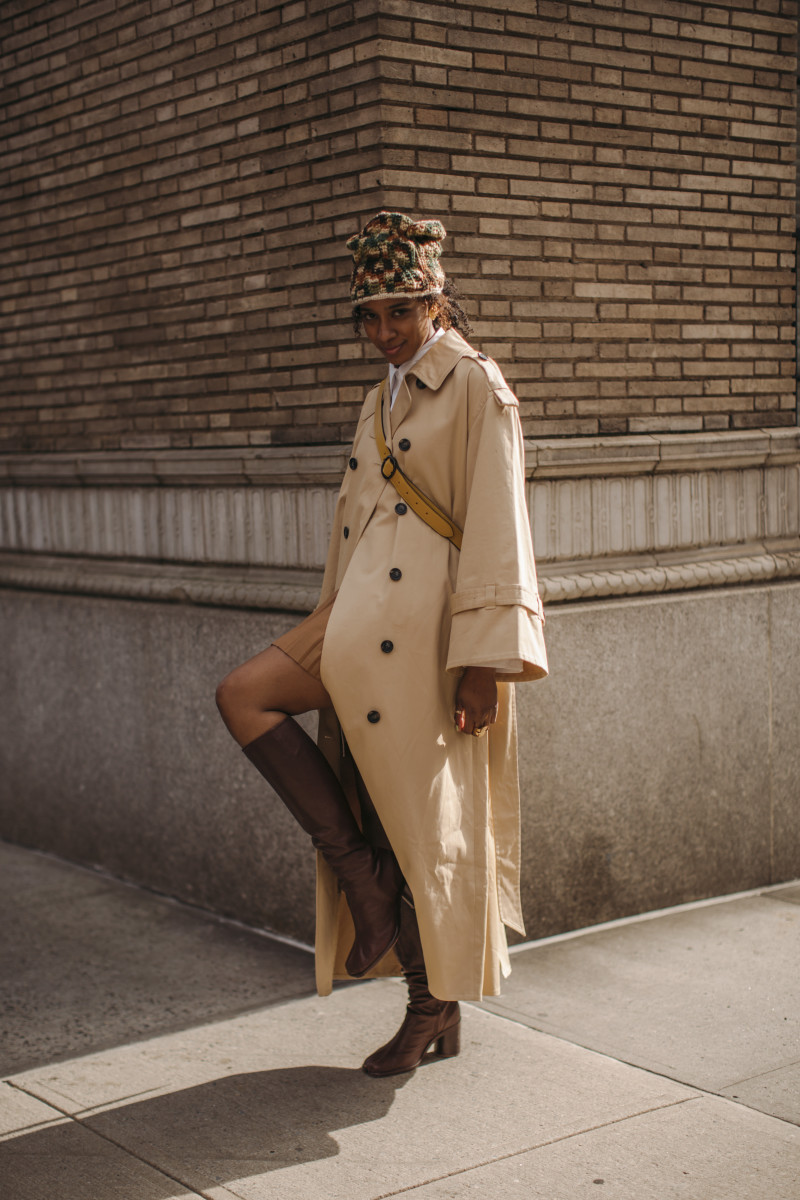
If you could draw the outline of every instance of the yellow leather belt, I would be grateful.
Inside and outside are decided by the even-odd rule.
[[[385,438],[383,422],[383,399],[386,380],[382,380],[375,406],[375,436],[381,464],[381,473],[385,479],[391,481],[396,491],[415,513],[434,531],[449,540],[460,550],[462,543],[462,531],[441,508],[406,476],[396,459],[389,450]]]

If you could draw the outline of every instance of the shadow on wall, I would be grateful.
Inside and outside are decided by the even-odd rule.
[[[357,1069],[308,1066],[234,1075],[81,1118],[80,1123],[70,1122],[26,1133],[0,1144],[0,1171],[6,1196],[42,1197],[53,1194],[54,1168],[57,1163],[58,1200],[111,1200],[121,1195],[121,1185],[128,1200],[169,1200],[177,1196],[176,1180],[202,1194],[232,1181],[339,1155],[339,1146],[331,1132],[385,1118],[397,1091],[410,1076],[376,1080]],[[147,1160],[133,1166],[125,1151]]]

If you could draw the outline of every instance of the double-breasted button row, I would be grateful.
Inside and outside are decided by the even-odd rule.
[[[406,504],[401,501],[395,505],[395,510],[396,514],[401,516],[406,514],[408,510]]]
[[[380,645],[381,651],[385,654],[393,653],[394,648],[394,643],[389,639],[384,639]],[[378,710],[370,710],[367,714],[367,720],[372,724],[377,724],[381,718]],[[397,567],[390,569],[389,576],[392,581],[399,581],[402,577],[402,571]],[[396,506],[396,512],[406,511],[406,507],[403,503]]]
[[[367,714],[367,719],[369,723],[376,724],[380,721],[381,717],[379,710],[370,710]],[[394,644],[390,639],[386,639],[381,642],[380,649],[385,654],[391,653],[394,649]]]
[[[404,438],[399,441],[398,446],[401,451],[408,451],[411,446],[410,440],[408,438]]]
[[[358,462],[355,457],[351,457],[348,464],[351,470],[355,470],[358,466]]]
[[[384,639],[380,644],[380,648],[383,653],[388,654],[392,653],[394,649],[394,643],[389,639]],[[370,710],[367,714],[367,719],[371,724],[375,724],[379,722],[381,718],[378,710]],[[389,576],[392,581],[399,581],[402,577],[402,571],[397,567],[390,569]],[[407,506],[400,504],[395,507],[398,512],[402,509],[404,513]]]

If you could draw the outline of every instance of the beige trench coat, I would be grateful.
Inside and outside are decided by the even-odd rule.
[[[336,512],[320,603],[337,591],[322,649],[321,674],[336,711],[321,718],[320,745],[348,789],[342,731],[414,896],[431,992],[440,999],[473,999],[496,994],[509,967],[504,925],[524,933],[519,898],[520,843],[514,682],[544,677],[547,663],[524,487],[524,454],[517,402],[495,363],[478,355],[456,331],[449,330],[404,378],[391,412],[385,388],[384,422],[387,444],[409,477],[455,519],[464,532],[461,552],[408,509],[404,512],[394,486],[381,475],[373,423],[378,386],[366,398]],[[333,978],[346,978],[343,962],[352,942],[352,923],[330,869],[318,855],[316,984],[321,995],[330,992]],[[499,715],[487,738],[477,739],[454,730],[454,696],[462,669],[469,665],[499,666]],[[397,960],[390,954],[373,973],[397,973]]]

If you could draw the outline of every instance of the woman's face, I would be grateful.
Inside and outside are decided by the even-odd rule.
[[[369,339],[392,365],[399,366],[412,358],[434,331],[427,300],[410,297],[398,297],[365,302],[359,305],[359,312],[364,329]]]

